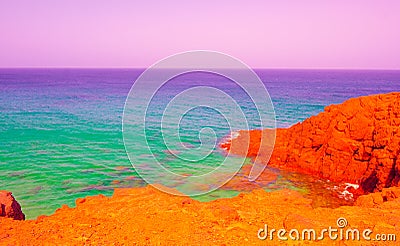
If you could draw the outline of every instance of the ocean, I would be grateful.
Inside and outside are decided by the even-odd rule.
[[[29,220],[43,214],[51,214],[64,203],[72,207],[76,198],[98,194],[111,195],[115,187],[140,187],[146,184],[137,174],[130,162],[125,150],[122,131],[122,121],[125,102],[131,86],[144,69],[87,69],[59,68],[49,69],[17,68],[0,70],[0,189],[12,191]],[[396,91],[400,91],[400,71],[362,70],[266,70],[257,69],[256,72],[268,90],[273,103],[278,127],[288,127],[322,111],[327,105],[340,103],[353,97]],[[149,144],[158,161],[179,173],[199,174],[215,167],[225,156],[216,146],[215,139],[210,139],[209,155],[193,166],[167,151],[156,127],[162,117],[164,107],[177,93],[196,86],[210,86],[226,92],[239,102],[241,108],[245,113],[250,128],[259,128],[260,124],[257,113],[249,97],[244,94],[242,89],[227,79],[214,75],[199,73],[193,73],[177,78],[158,92],[150,105],[149,118]],[[204,107],[189,112],[180,122],[181,141],[190,148],[197,149],[201,144],[198,132],[204,127],[212,129],[218,142],[230,133],[229,122],[217,111]],[[307,186],[283,177],[264,189],[271,190],[284,188],[297,189],[307,192]],[[211,196],[198,197],[199,201],[238,195],[238,191],[231,190],[215,191]],[[146,169],[146,162],[154,161],[153,157],[142,156],[143,160],[140,164]],[[188,105],[198,99],[191,97],[186,98]],[[137,145],[138,156],[145,146]],[[179,189],[187,184],[172,184]],[[198,94],[197,98],[207,98],[208,95]],[[191,153],[189,158],[197,158],[196,153]],[[204,142],[208,143],[207,133]]]

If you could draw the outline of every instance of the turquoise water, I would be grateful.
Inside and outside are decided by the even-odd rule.
[[[21,204],[28,218],[34,218],[41,214],[50,214],[63,204],[73,206],[76,198],[98,194],[110,195],[115,187],[136,187],[145,185],[144,181],[139,178],[129,162],[123,143],[121,122],[124,104],[130,88],[142,70],[130,69],[0,69],[0,130],[1,134],[0,149],[0,189],[10,190]],[[287,127],[310,116],[321,112],[325,106],[334,103],[339,103],[349,98],[364,95],[400,91],[400,72],[396,71],[263,70],[257,71],[269,91],[274,104],[278,127]],[[196,85],[214,86],[233,95],[245,112],[251,128],[257,128],[259,124],[257,113],[251,102],[241,90],[223,79],[207,75],[194,74],[177,80],[160,92],[153,104],[154,123],[158,122],[164,104],[173,97],[174,93]],[[229,134],[229,127],[218,113],[206,108],[201,108],[188,113],[181,126],[182,140],[191,149],[199,148],[200,140],[197,132],[205,126],[214,130],[218,140]],[[158,160],[173,170],[181,173],[198,174],[213,168],[225,157],[212,143],[208,146],[212,154],[194,167],[165,151],[157,128],[152,128],[150,123],[149,133],[154,136],[150,142]],[[281,174],[281,178],[266,187],[271,190],[287,187],[294,189],[302,186]],[[197,198],[205,200],[236,195],[238,191],[223,191],[219,190],[206,197]],[[153,159],[143,155],[143,167]],[[137,146],[138,154],[143,146]],[[177,151],[181,148],[176,144]]]

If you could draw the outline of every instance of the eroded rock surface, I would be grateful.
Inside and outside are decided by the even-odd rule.
[[[257,236],[258,230],[267,224],[270,229],[300,230],[310,228],[318,232],[331,226],[337,228],[337,218],[345,218],[349,224],[343,229],[355,228],[361,231],[367,229],[372,230],[371,239],[379,233],[400,235],[400,198],[394,196],[379,203],[370,203],[372,195],[386,197],[390,194],[398,194],[398,190],[393,187],[381,193],[368,194],[360,197],[360,206],[343,206],[335,209],[327,208],[312,208],[311,200],[303,197],[300,193],[290,190],[282,190],[274,192],[266,192],[260,189],[228,199],[220,199],[210,202],[199,202],[188,197],[176,196],[164,193],[150,186],[140,188],[128,188],[116,189],[114,195],[110,198],[101,195],[77,199],[75,209],[64,206],[51,216],[41,216],[35,220],[19,221],[0,217],[0,244],[11,245],[153,245],[299,245],[307,244],[326,245],[387,245],[388,242],[368,241],[362,239],[354,241],[332,240],[326,237],[322,240],[308,241],[280,241],[275,234],[272,240],[261,241]]]
[[[312,175],[338,182],[349,182],[359,184],[364,192],[380,191],[385,187],[398,186],[400,178],[400,93],[385,94],[368,96],[351,99],[341,104],[328,106],[325,111],[287,129],[277,129],[275,147],[269,165]],[[246,155],[253,158],[257,157],[259,161],[267,163],[266,157],[269,150],[268,145],[271,140],[264,137],[269,130],[262,130],[240,131],[240,136],[220,146],[235,154]],[[260,140],[264,141],[260,148]],[[250,149],[246,152],[248,144]]]
[[[25,216],[22,211],[21,208],[20,204],[16,201],[11,192],[5,191],[0,191],[0,217],[3,217],[12,218],[16,220],[24,220]]]

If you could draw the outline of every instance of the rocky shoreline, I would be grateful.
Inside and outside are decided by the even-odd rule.
[[[270,166],[302,173],[339,182],[350,182],[349,190],[359,196],[353,206],[343,206],[336,208],[312,207],[312,201],[295,191],[285,190],[266,192],[261,189],[252,189],[250,193],[237,195],[237,197],[206,202],[200,202],[184,196],[173,196],[162,192],[153,187],[115,189],[112,197],[98,196],[76,199],[76,209],[64,206],[50,216],[40,216],[35,220],[25,220],[21,208],[10,192],[0,191],[1,216],[6,218],[0,218],[0,245],[11,245],[71,244],[160,245],[266,245],[276,245],[306,243],[291,240],[284,242],[276,238],[260,240],[258,233],[266,224],[270,228],[290,230],[311,228],[317,230],[337,226],[338,219],[343,218],[347,221],[346,227],[372,231],[371,237],[378,234],[391,234],[400,236],[400,189],[398,185],[400,178],[400,92],[351,99],[339,105],[328,106],[323,113],[312,117],[287,129],[278,129],[276,133],[275,149],[269,162]],[[267,130],[241,131],[234,137],[220,146],[233,154],[249,156],[258,163],[266,164],[268,149],[271,143],[266,137]],[[309,243],[323,245],[359,245],[360,241],[331,240],[326,238],[322,240],[306,241]],[[379,245],[385,242],[373,241],[363,241],[361,245]],[[233,180],[231,186],[239,185],[250,187],[238,180]],[[268,180],[271,175],[266,172],[261,175],[260,180]]]
[[[380,242],[331,240],[327,238],[314,241],[294,241],[282,242],[277,238],[260,240],[257,235],[259,230],[267,224],[269,228],[283,228],[287,230],[311,228],[315,230],[321,230],[330,226],[335,228],[338,218],[345,218],[348,223],[347,228],[368,229],[372,231],[371,237],[379,233],[400,235],[400,187],[385,188],[380,192],[360,196],[354,206],[344,206],[337,208],[312,208],[311,200],[292,190],[283,190],[275,192],[266,192],[260,189],[228,199],[220,199],[209,202],[199,202],[187,197],[173,196],[162,192],[151,186],[140,188],[128,188],[116,189],[111,198],[100,195],[76,200],[76,208],[62,207],[50,216],[41,216],[34,220],[19,221],[8,218],[0,218],[0,245],[55,245],[66,244],[81,245],[86,244],[111,245],[224,245],[274,245],[308,243],[323,245],[361,245],[380,245]]]
[[[276,129],[276,139],[272,155],[268,163],[269,166],[284,169],[315,176],[337,182],[347,182],[357,184],[361,188],[357,191],[361,194],[379,191],[386,187],[397,186],[400,180],[400,93],[374,95],[350,99],[339,105],[327,106],[323,112],[287,129]],[[227,142],[222,143],[221,147],[234,154],[248,156],[261,163],[266,164],[265,158],[270,150],[271,142],[269,129],[261,130],[239,131],[236,137]]]

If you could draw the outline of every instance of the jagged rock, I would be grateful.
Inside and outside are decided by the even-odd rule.
[[[361,97],[348,100],[341,104],[326,107],[325,111],[287,129],[277,129],[275,147],[268,165],[313,175],[337,182],[350,182],[359,184],[364,192],[381,191],[384,187],[398,186],[400,179],[400,93],[383,94]],[[223,148],[235,154],[244,155],[255,158],[262,162],[268,151],[268,145],[271,140],[269,129],[263,130],[240,131],[238,137],[222,144]],[[261,139],[268,144],[260,146]],[[246,152],[248,143],[250,148]]]
[[[0,191],[0,217],[3,217],[12,218],[16,220],[25,220],[25,216],[22,211],[21,208],[20,204],[16,201],[11,192],[5,191]]]

